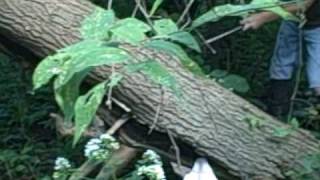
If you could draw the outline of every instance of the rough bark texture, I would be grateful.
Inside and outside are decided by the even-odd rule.
[[[160,104],[161,109],[158,122],[155,129],[164,132],[169,131],[176,137],[194,147],[198,153],[206,156],[220,166],[225,167],[232,175],[254,179],[260,178],[284,179],[284,169],[290,165],[302,154],[316,152],[319,147],[319,142],[306,131],[299,130],[285,138],[277,139],[272,135],[274,129],[278,127],[285,127],[285,125],[275,120],[241,98],[221,87],[215,82],[196,76],[184,69],[176,58],[151,50],[133,47],[124,47],[137,56],[145,56],[155,58],[173,72],[178,81],[179,86],[182,87],[183,100],[178,102],[170,91],[166,91],[161,99],[161,91],[158,85],[153,84],[146,76],[139,74],[128,76],[115,91],[114,95],[132,109],[138,122],[152,126],[157,108]],[[41,57],[45,56],[60,48],[79,40],[78,28],[82,19],[94,10],[94,5],[84,1],[71,0],[0,0],[0,33],[22,45]],[[245,119],[249,116],[258,117],[265,120],[263,127],[251,129]],[[95,79],[108,76],[109,68],[100,68],[92,74]]]

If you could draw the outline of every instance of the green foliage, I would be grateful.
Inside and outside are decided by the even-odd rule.
[[[56,101],[60,108],[63,112],[64,116],[64,120],[68,123],[70,123],[74,115],[74,106],[77,99],[79,95],[79,91],[80,85],[86,74],[87,73],[81,73],[83,74],[78,74],[68,81],[68,83],[62,86],[58,87],[57,88],[58,81],[56,80],[54,84],[55,88],[55,97]]]
[[[85,40],[58,51],[58,53],[43,60],[37,68],[34,74],[34,87],[38,88],[47,83],[54,75],[57,76],[54,85],[56,101],[64,113],[66,122],[70,122],[74,114],[74,105],[79,95],[79,90],[80,84],[93,67],[103,65],[111,65],[119,63],[123,63],[127,61],[129,56],[124,50],[117,48],[105,46],[104,42],[97,40]],[[53,73],[43,73],[46,72],[55,72]]]
[[[128,60],[135,58],[139,58],[121,48],[121,43],[127,43],[137,46],[141,46],[155,49],[163,51],[179,58],[184,66],[195,74],[203,75],[201,68],[188,56],[184,49],[174,42],[181,44],[197,52],[201,52],[201,48],[190,32],[179,30],[178,26],[170,19],[162,19],[154,21],[153,27],[136,18],[132,17],[118,20],[113,11],[108,9],[108,11],[98,8],[94,13],[84,20],[80,29],[83,41],[59,50],[55,55],[47,57],[36,69],[33,79],[35,90],[46,84],[52,79],[54,79],[54,87],[56,99],[65,116],[65,119],[68,123],[75,116],[74,121],[76,125],[76,132],[74,144],[78,141],[82,133],[89,125],[96,111],[104,96],[105,91],[109,88],[115,87],[125,77],[120,73],[114,73],[110,76],[108,86],[104,83],[98,85],[84,95],[79,96],[79,88],[82,82],[89,72],[95,67],[104,65],[111,66],[120,64],[123,69],[118,70],[121,71],[125,70],[130,73],[139,71],[145,74],[154,82],[174,92],[179,96],[180,92],[174,76],[163,66],[155,60],[141,60],[141,63],[133,64]],[[216,7],[193,22],[193,27],[197,27],[209,21],[216,21],[225,16],[232,15],[243,15],[255,9],[262,9],[272,11],[286,18],[290,15],[279,7],[269,7],[278,5],[279,2],[275,0],[264,0],[263,2],[253,1],[249,4],[243,5],[232,5],[228,4]],[[219,78],[219,82],[225,87],[243,93],[247,92],[250,88],[245,79],[237,75],[229,74],[222,78]],[[154,14],[156,10],[162,3],[162,1],[155,1],[150,14]],[[259,125],[259,122],[250,120],[250,124],[254,126]],[[114,45],[118,43],[119,47]]]
[[[278,15],[284,19],[297,20],[298,20],[297,17],[293,16],[293,14],[292,14],[281,7],[280,6],[276,6],[276,7],[269,8],[265,8],[262,10],[269,11],[270,11]],[[260,3],[265,3],[269,5],[270,6],[274,6],[278,4],[279,4],[279,0],[263,0],[265,1],[257,0],[253,0],[251,3],[251,5],[255,6],[259,6],[262,4]],[[293,0],[292,2],[294,2]]]
[[[290,126],[291,127],[282,128],[278,128],[274,129],[273,136],[277,137],[282,138],[289,136],[291,134],[299,128],[299,121],[298,123],[297,119],[294,118],[289,122]]]
[[[22,69],[20,65],[15,62],[13,58],[19,58],[16,56],[8,57],[0,52],[0,90],[1,94],[0,101],[0,170],[0,179],[6,180],[21,179],[39,179],[47,177],[46,175],[51,174],[53,161],[51,157],[55,156],[63,150],[69,151],[65,142],[57,139],[54,127],[54,121],[49,117],[49,113],[58,110],[55,106],[54,99],[50,90],[46,89],[42,89],[35,95],[31,94],[32,89],[31,82],[31,74],[30,70]]]
[[[168,39],[186,46],[187,47],[194,50],[199,53],[201,52],[201,50],[199,44],[190,32],[182,31],[180,31],[176,24],[170,19],[162,19],[154,21],[154,29],[156,33],[157,37],[156,35],[155,39],[161,38]]]
[[[159,7],[159,5],[160,7],[163,2],[163,0],[155,0],[155,2],[154,2],[151,10],[149,14],[149,16],[153,16]]]
[[[126,62],[129,58],[129,55],[123,50],[118,48],[110,47],[104,45],[98,42],[95,43],[98,45],[90,46],[96,42],[89,43],[88,44],[86,41],[78,43],[84,45],[85,49],[75,52],[70,52],[70,58],[64,65],[62,73],[58,76],[57,80],[57,84],[56,88],[66,84],[71,78],[77,74],[81,74],[86,73],[93,67],[105,65],[112,65]]]
[[[228,72],[226,71],[217,69],[217,70],[212,71],[210,74],[211,77],[216,79],[219,84],[228,89],[230,89],[240,93],[245,93],[249,91],[250,89],[250,87],[246,79],[238,75],[232,74],[228,74]]]
[[[231,75],[233,74],[229,75],[218,81],[224,87],[228,89],[231,89],[241,93],[245,93],[249,91],[250,88],[248,83],[247,83],[246,79],[238,75]]]
[[[95,12],[90,16],[85,19],[80,30],[82,37],[86,39],[108,39],[110,36],[108,30],[115,21],[115,15],[113,11],[105,11],[105,10],[101,8],[97,8]],[[96,23],[91,23],[91,22],[95,22]],[[104,31],[101,30],[103,29]]]
[[[184,66],[192,72],[199,75],[203,75],[203,73],[201,69],[187,54],[179,45],[163,40],[153,40],[145,43],[145,47],[147,47],[163,51],[179,58]]]
[[[170,19],[162,19],[154,21],[154,28],[155,30],[157,35],[160,36],[169,35],[169,34],[177,32],[179,30],[176,24]]]
[[[223,78],[228,75],[228,72],[224,70],[218,69],[213,70],[212,73],[211,71],[209,75],[210,77],[218,79]]]
[[[151,29],[148,25],[141,21],[135,18],[126,18],[116,22],[114,26],[112,27],[110,31],[113,33],[113,37],[115,40],[119,40],[121,42],[125,42],[137,45],[142,41],[147,39],[145,33],[151,30]]]
[[[185,31],[180,31],[177,25],[170,19],[162,19],[154,21],[153,27],[133,17],[117,20],[113,11],[109,10],[107,11],[99,8],[91,15],[85,19],[80,30],[84,40],[80,42],[62,49],[58,51],[55,55],[47,57],[37,68],[34,74],[33,80],[35,89],[47,84],[50,80],[54,78],[54,86],[56,99],[65,116],[67,122],[71,121],[75,113],[76,134],[74,142],[78,141],[83,131],[90,123],[96,110],[101,102],[103,97],[101,88],[90,91],[85,95],[79,97],[79,88],[81,83],[88,73],[95,67],[105,65],[112,66],[115,64],[122,64],[128,72],[140,71],[146,74],[151,80],[160,85],[170,89],[178,95],[179,93],[178,87],[174,77],[170,74],[168,70],[155,61],[151,60],[144,61],[139,64],[130,64],[129,59],[135,57],[119,47],[115,47],[111,42],[129,43],[138,46],[143,46],[163,51],[179,58],[184,66],[196,74],[203,75],[202,71],[198,65],[193,61],[190,58],[181,47],[173,42],[179,43],[197,52],[201,52],[200,46],[191,34]],[[209,15],[204,15],[193,23],[200,25],[213,18],[218,19],[223,16],[248,9],[248,5],[244,7],[229,5],[225,5],[214,8],[215,16]],[[219,80],[224,87],[234,89],[239,92],[247,92],[249,87],[245,79],[235,75],[229,75]],[[110,76],[110,83],[108,87],[112,88],[118,84],[123,77],[122,76]],[[152,9],[150,13],[154,14],[157,8],[161,5],[162,1],[155,1]],[[254,1],[249,5],[256,7],[262,5]],[[156,37],[150,38],[148,33],[153,30]],[[87,116],[77,114],[87,111],[88,110]],[[277,3],[273,1],[267,1],[263,3]],[[88,108],[89,104],[92,108]]]
[[[226,16],[244,16],[248,15],[248,13],[257,11],[258,10],[271,11],[277,14],[283,18],[286,19],[298,20],[297,18],[279,6],[280,2],[279,0],[253,0],[251,3],[242,5],[237,5],[227,4],[215,7],[214,7],[209,11],[205,13],[193,21],[192,28],[195,28],[204,24],[208,22],[215,22]],[[291,1],[294,2],[296,1]]]
[[[76,129],[74,140],[74,145],[78,142],[83,132],[89,125],[94,116],[96,111],[102,100],[107,89],[115,87],[124,77],[119,73],[114,73],[109,77],[110,83],[107,85],[103,83],[95,87],[83,96],[79,96],[79,88],[81,83],[90,71],[95,67],[104,65],[111,66],[120,64],[124,67],[121,71],[126,70],[131,73],[138,71],[144,73],[154,82],[170,90],[179,95],[178,85],[175,79],[167,69],[154,60],[144,60],[138,64],[134,64],[130,63],[129,59],[138,58],[117,46],[114,42],[123,43],[129,43],[137,46],[142,45],[144,41],[148,40],[147,32],[151,30],[150,26],[135,18],[127,18],[115,21],[116,17],[112,11],[106,11],[98,8],[96,12],[84,20],[81,32],[84,40],[57,51],[57,53],[44,59],[36,69],[33,79],[34,87],[36,89],[40,88],[54,78],[54,87],[56,100],[64,114],[66,122],[70,122],[74,118]],[[176,32],[177,28],[170,32],[166,30],[167,24],[159,22],[159,28],[164,24],[164,29],[158,30],[162,33],[167,33]],[[175,38],[177,40],[190,36],[189,34],[185,34]],[[188,45],[195,48],[195,41],[194,41]],[[179,46],[179,51],[184,52]],[[189,58],[189,66],[192,62]],[[181,42],[188,43],[185,41],[181,40]]]
[[[176,42],[200,53],[200,46],[189,32],[182,31],[170,20],[164,19],[157,31],[153,33],[157,36],[149,38],[153,28],[138,20],[129,20],[120,26],[113,12],[98,9],[95,13],[85,20],[80,31],[85,41],[59,51],[56,55],[47,57],[37,68],[33,80],[35,89],[40,88],[54,78],[56,100],[64,113],[66,120],[71,120],[75,113],[80,113],[76,117],[75,123],[78,124],[77,132],[81,134],[82,128],[89,125],[96,109],[105,91],[118,85],[124,77],[120,72],[112,73],[105,88],[97,88],[99,92],[92,90],[79,97],[79,88],[81,83],[91,69],[96,66],[129,63],[125,70],[135,69],[149,76],[154,82],[175,92],[177,87],[172,86],[175,81],[174,77],[163,67],[157,62],[150,60],[137,64],[130,64],[129,58],[134,58],[121,48],[115,47],[106,41],[119,41],[140,46],[142,41],[147,48],[149,43],[155,48],[179,57],[189,70],[199,74],[203,74],[201,70],[184,51],[181,47],[171,42]],[[6,172],[0,175],[0,179],[8,179],[9,175],[12,179],[36,179],[51,170],[47,166],[52,163],[51,157],[58,152],[59,148],[64,149],[63,145],[55,142],[55,134],[48,134],[49,130],[44,132],[40,130],[51,128],[48,119],[47,114],[55,108],[50,102],[50,93],[45,89],[40,89],[36,97],[31,97],[26,93],[29,89],[25,88],[22,82],[10,81],[17,79],[7,72],[7,67],[1,66],[0,83],[1,81],[0,92],[5,92],[0,97],[1,138],[1,147],[9,148],[0,151],[0,172]],[[242,11],[252,12],[255,7],[262,8],[262,1],[256,0],[256,6],[247,6],[243,8],[233,6],[217,7],[194,22],[195,27],[210,21],[216,21],[223,16],[235,16],[248,14]],[[262,54],[262,49],[257,45],[260,41],[259,37],[270,38],[264,33],[259,33],[263,35],[253,35],[248,46],[243,47],[244,51],[238,48],[230,47],[239,51],[242,55],[251,50],[250,57],[246,56],[242,62],[238,52],[235,56],[238,61],[232,64],[241,68],[232,71],[234,73],[244,69],[243,62],[254,60]],[[214,70],[211,75],[223,85],[238,92],[246,92],[249,88],[248,83],[242,78],[224,71]],[[303,162],[303,167],[296,171],[288,172],[289,177],[299,180],[316,179],[320,176],[309,177],[312,171],[319,169],[319,156],[310,155]],[[291,128],[276,129],[274,134],[279,137],[285,137],[289,135],[299,126],[298,121],[291,121]],[[118,61],[112,59],[104,61],[105,49],[112,49],[120,53],[114,53],[115,57],[122,53],[123,57]],[[245,118],[251,128],[258,128],[263,125],[263,120],[256,117]],[[123,31],[127,28],[132,28],[134,21],[140,23],[142,28],[135,28],[133,34]],[[162,0],[155,0],[150,15],[151,17],[163,2]],[[275,11],[283,17],[289,18],[289,14],[276,7],[268,10]],[[241,38],[237,37],[237,41],[232,40],[234,45],[243,46]],[[313,121],[306,120],[306,124],[317,124],[319,120],[315,116]],[[4,64],[6,58],[0,54],[0,65]],[[83,109],[91,103],[94,108]],[[76,101],[80,103],[77,111],[75,105]],[[132,179],[139,179],[141,176],[133,176]],[[82,114],[84,109],[90,114]],[[36,122],[41,126],[30,125]],[[15,69],[10,72],[17,73]],[[12,134],[9,138],[6,134]],[[164,47],[169,44],[169,48]],[[84,61],[86,65],[81,65]],[[315,126],[311,128],[318,129]]]
[[[62,66],[65,60],[69,58],[63,54],[60,54],[58,57],[57,55],[53,57],[51,56],[49,56],[42,61],[37,67],[34,73],[33,78],[34,85],[34,89],[37,89],[48,83],[53,77],[61,73],[62,69]]]
[[[301,158],[298,159],[300,159],[302,163],[298,165],[299,166],[287,172],[286,173],[287,176],[291,178],[289,179],[296,180],[315,180],[319,179],[320,161],[320,154],[316,153],[318,154],[314,154],[306,155]]]
[[[156,61],[152,60],[149,60],[142,63],[128,65],[126,68],[128,72],[131,72],[140,71],[147,75],[147,77],[164,87],[168,87],[167,88],[172,90],[179,98],[181,93],[177,85],[176,79],[166,70],[166,68]]]
[[[245,118],[244,119],[248,124],[250,128],[250,129],[259,128],[264,125],[264,119],[259,117],[253,116],[248,116]]]
[[[198,42],[196,40],[189,32],[181,31],[179,32],[173,33],[168,36],[169,39],[173,41],[177,42],[184,45],[189,48],[194,50],[199,53],[201,53],[201,49]]]
[[[277,137],[282,138],[289,136],[290,134],[294,132],[295,131],[291,128],[276,128],[273,133],[273,136]]]
[[[73,145],[75,145],[79,140],[82,134],[90,124],[95,116],[97,109],[101,102],[106,90],[106,82],[102,82],[94,87],[88,92],[84,95],[79,97],[76,102],[75,107],[75,132]]]

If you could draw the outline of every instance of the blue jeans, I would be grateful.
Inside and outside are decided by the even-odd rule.
[[[276,46],[274,51],[271,63],[270,72],[270,78],[278,80],[288,80],[292,78],[294,73],[296,69],[299,64],[299,28],[297,23],[292,21],[283,21],[280,28],[278,35]],[[320,88],[320,26],[306,29],[302,29],[304,46],[306,61],[306,70],[308,78],[310,88]]]

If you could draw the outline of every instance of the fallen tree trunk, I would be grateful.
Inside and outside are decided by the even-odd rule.
[[[156,59],[173,73],[182,89],[182,95],[183,101],[177,102],[170,91],[165,91],[163,98],[162,91],[145,76],[141,74],[128,76],[114,92],[114,96],[131,108],[138,122],[151,126],[158,108],[160,107],[159,118],[155,130],[163,132],[170,132],[176,138],[194,147],[196,152],[207,157],[216,164],[227,169],[230,174],[239,177],[247,177],[251,179],[284,179],[285,170],[294,164],[298,157],[304,154],[318,152],[319,142],[305,130],[298,130],[284,138],[275,138],[273,132],[277,128],[286,126],[258,109],[241,98],[210,80],[196,76],[184,69],[177,58],[148,49],[127,46],[126,49],[137,55]],[[95,6],[88,2],[75,0],[0,0],[0,34],[5,36],[27,48],[37,55],[43,57],[62,47],[80,40],[78,29],[82,20],[94,10]],[[90,81],[107,77],[111,70],[105,67],[92,72]],[[263,125],[259,128],[250,128],[246,119],[249,117],[263,119]]]

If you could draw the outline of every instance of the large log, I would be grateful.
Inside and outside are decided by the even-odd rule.
[[[157,131],[165,132],[169,131],[178,139],[194,147],[197,153],[206,156],[217,164],[227,169],[230,174],[239,177],[246,177],[250,179],[284,179],[285,169],[294,164],[298,157],[304,154],[317,152],[319,147],[319,141],[307,132],[303,130],[298,130],[287,137],[278,139],[274,137],[273,132],[275,128],[287,126],[269,116],[241,98],[210,80],[195,76],[183,67],[177,58],[153,50],[134,47],[124,47],[137,56],[146,56],[156,59],[173,73],[182,89],[182,101],[176,101],[171,91],[165,91],[163,98],[160,97],[162,93],[158,86],[151,82],[146,76],[139,74],[128,76],[114,92],[114,96],[131,108],[138,122],[151,126],[159,105],[161,106],[159,117],[156,127]],[[72,0],[0,0],[0,34],[5,36],[27,48],[40,57],[45,56],[64,46],[80,40],[78,29],[82,20],[94,10],[95,6],[86,1]],[[264,120],[264,125],[260,128],[250,129],[246,117],[257,117]],[[107,77],[110,72],[109,68],[105,67],[97,70],[90,76],[96,78]]]

